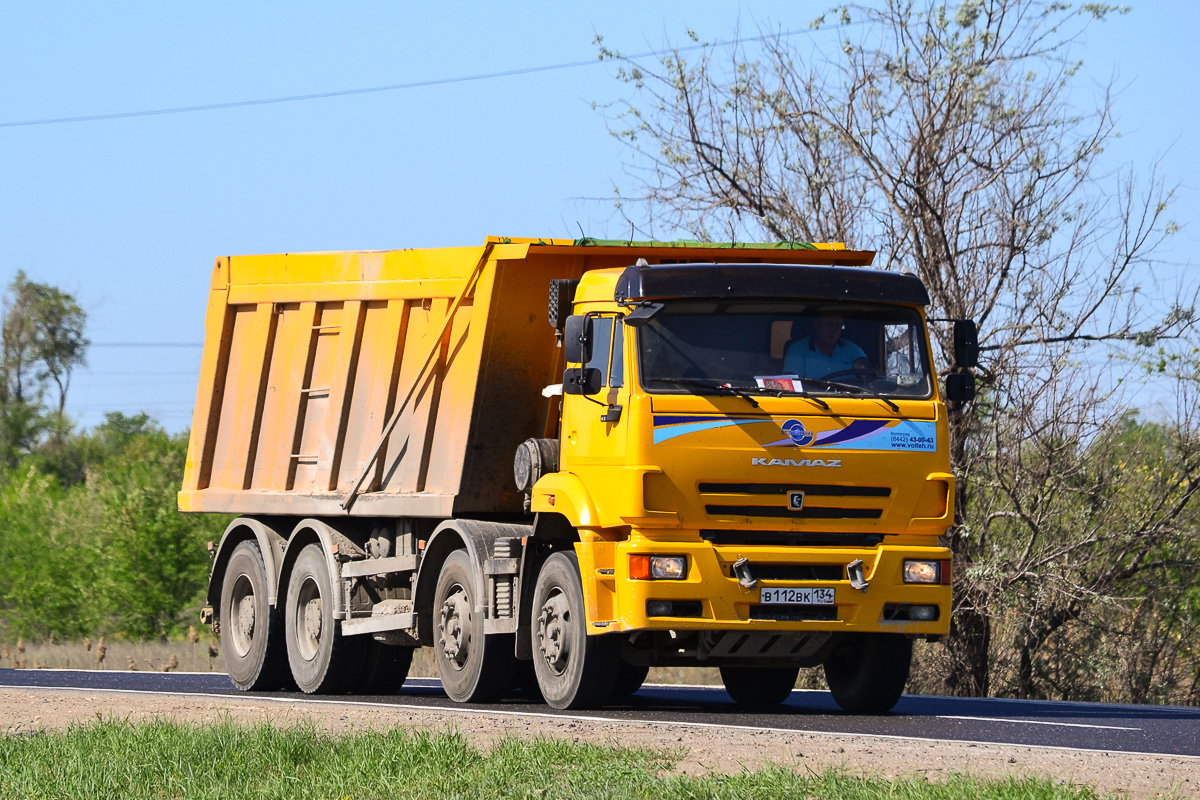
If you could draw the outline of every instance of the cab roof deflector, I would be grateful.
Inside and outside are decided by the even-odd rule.
[[[860,268],[788,264],[745,264],[689,263],[627,267],[616,281],[614,300],[623,305],[670,299],[784,298],[874,302],[914,305],[927,305],[931,302],[926,288],[915,275]]]

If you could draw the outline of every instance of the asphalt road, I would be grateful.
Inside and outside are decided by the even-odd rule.
[[[623,703],[595,711],[563,712],[516,698],[498,704],[463,706],[448,700],[436,679],[411,678],[399,694],[387,696],[309,696],[297,693],[240,693],[223,674],[0,669],[0,687],[36,687],[258,697],[285,702],[296,700],[341,703],[367,703],[458,712],[475,710],[508,715],[592,719],[811,733],[860,734],[918,740],[944,740],[1029,745],[1200,757],[1200,708],[905,696],[889,715],[855,716],[841,712],[826,691],[795,691],[786,703],[768,712],[749,712],[732,702],[720,687],[646,686]]]

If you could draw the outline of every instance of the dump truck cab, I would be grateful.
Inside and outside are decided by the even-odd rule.
[[[954,479],[948,463],[946,412],[934,379],[924,315],[928,294],[915,276],[849,267],[812,265],[695,263],[633,266],[586,273],[575,290],[572,316],[563,323],[565,355],[560,471],[541,478],[532,488],[533,512],[564,515],[579,532],[578,553],[591,634],[627,632],[626,658],[648,664],[746,666],[752,683],[768,675],[756,669],[824,663],[838,647],[851,651],[875,640],[892,643],[888,671],[906,673],[910,637],[940,638],[949,627],[951,555],[937,540],[953,519]]]

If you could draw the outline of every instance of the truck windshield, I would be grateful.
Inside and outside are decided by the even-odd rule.
[[[885,397],[930,397],[932,385],[922,318],[915,309],[899,305],[785,301],[673,301],[637,332],[641,387],[653,393],[727,393],[734,389],[767,395],[794,393],[813,395],[858,394]]]

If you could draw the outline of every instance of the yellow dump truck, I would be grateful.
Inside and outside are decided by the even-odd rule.
[[[826,243],[765,245],[490,238],[481,247],[220,257],[213,271],[200,380],[179,509],[238,515],[214,545],[208,609],[233,683],[245,691],[296,686],[305,692],[391,693],[404,682],[415,646],[431,646],[446,693],[459,702],[493,701],[521,684],[558,709],[597,706],[636,691],[653,665],[718,667],[732,699],[750,705],[778,704],[789,695],[801,667],[823,667],[836,702],[853,712],[891,709],[906,684],[913,639],[942,637],[949,631],[951,556],[937,541],[953,520],[954,479],[949,470],[946,405],[971,399],[976,348],[971,322],[954,324],[957,367],[938,386],[925,321],[926,289],[914,275],[869,268],[875,254]]]

